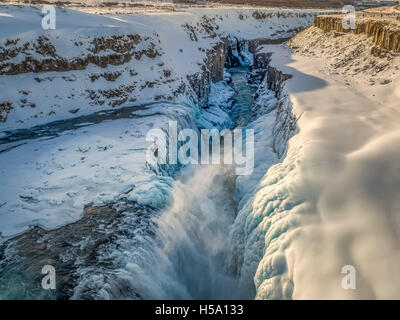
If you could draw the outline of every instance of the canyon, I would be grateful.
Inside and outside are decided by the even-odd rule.
[[[397,223],[388,232],[387,221],[395,221],[398,208],[398,151],[389,147],[398,143],[399,48],[397,23],[398,7],[389,7],[358,12],[355,31],[341,30],[341,17],[335,9],[181,8],[177,13],[161,10],[154,14],[121,12],[121,8],[101,8],[103,14],[94,13],[98,8],[88,7],[78,10],[57,7],[58,29],[44,35],[39,23],[38,7],[28,6],[17,9],[11,5],[0,7],[4,14],[30,23],[1,31],[0,76],[2,91],[0,98],[0,176],[4,186],[0,195],[0,294],[1,298],[82,299],[219,299],[389,298],[398,297],[400,286],[381,270],[394,270],[398,264],[396,251]],[[167,131],[170,121],[176,121],[179,130],[189,128],[200,135],[200,129],[254,129],[254,170],[248,175],[236,176],[232,166],[153,163],[146,162],[146,133],[154,127]],[[358,282],[359,290],[352,292],[341,289],[341,266],[353,263],[362,275]],[[57,289],[49,292],[40,287],[41,267],[54,264],[57,274]],[[384,174],[380,177],[375,175],[376,169]]]

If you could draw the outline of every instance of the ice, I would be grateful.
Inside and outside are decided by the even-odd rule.
[[[236,93],[235,92],[232,87],[228,86],[225,81],[221,81],[216,83],[212,83],[211,86],[209,101],[208,102],[210,106],[219,106],[225,109],[230,109],[233,103],[233,99]]]
[[[142,181],[134,186],[132,191],[131,191],[126,195],[126,199],[137,203],[140,205],[147,206],[151,207],[155,209],[162,209],[167,205],[171,203],[171,197],[170,193],[173,186],[173,179],[169,177],[163,177],[151,176],[146,180]]]
[[[332,75],[330,69],[330,53],[325,57],[317,46],[309,56],[294,53],[284,46],[268,46],[265,52],[273,52],[271,65],[294,77],[286,82],[284,89],[288,94],[299,129],[298,134],[290,139],[286,155],[281,163],[272,166],[262,178],[254,192],[242,206],[237,218],[232,236],[236,242],[238,251],[243,250],[241,271],[242,283],[249,283],[248,276],[255,273],[254,281],[257,290],[256,299],[298,299],[399,298],[399,279],[392,276],[399,263],[397,248],[398,223],[394,216],[398,215],[400,182],[398,173],[400,160],[399,149],[394,147],[399,144],[400,133],[398,127],[400,120],[399,114],[393,107],[399,82],[397,74],[394,82],[379,87],[371,88],[364,77],[353,78],[351,72],[342,71],[342,77]],[[357,290],[344,290],[341,285],[342,276],[341,271],[344,265],[354,265],[357,271]],[[295,45],[310,45],[309,29],[295,38]],[[353,38],[351,47],[343,41],[343,50],[351,51],[360,41]],[[321,42],[325,50],[329,40],[324,38]],[[400,63],[397,57],[391,64],[393,68]],[[386,77],[384,72],[376,76]]]
[[[4,236],[20,233],[34,223],[47,228],[53,228],[76,220],[81,216],[84,205],[114,202],[123,195],[146,205],[158,207],[167,202],[167,195],[162,193],[167,191],[171,184],[170,178],[154,178],[155,172],[146,168],[146,150],[151,143],[146,140],[146,133],[153,127],[165,128],[177,112],[189,121],[193,112],[189,107],[170,108],[165,103],[161,107],[164,114],[153,115],[159,107],[153,104],[153,111],[149,112],[149,116],[136,119],[120,119],[79,128],[73,131],[69,131],[57,137],[27,141],[25,144],[0,155],[0,179],[2,183],[2,191],[0,195],[0,202],[5,204],[1,207],[0,222],[0,230]],[[134,188],[126,195],[128,188]],[[187,125],[182,120],[179,125]]]

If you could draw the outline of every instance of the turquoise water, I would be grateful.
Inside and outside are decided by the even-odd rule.
[[[236,68],[231,68],[227,70],[232,76],[232,83],[233,87],[237,93],[235,97],[235,102],[232,107],[231,117],[236,127],[242,127],[246,125],[252,121],[252,113],[251,111],[254,104],[254,100],[253,96],[256,91],[256,88],[250,87],[247,83],[247,79],[246,74],[248,71],[248,67],[240,67]]]

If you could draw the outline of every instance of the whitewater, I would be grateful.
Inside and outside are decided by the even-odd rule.
[[[154,238],[148,237],[146,245],[140,248],[140,253],[138,253],[136,236],[129,240],[125,237],[119,239],[123,244],[124,251],[116,250],[112,255],[124,260],[123,277],[142,299],[253,299],[256,290],[251,282],[245,285],[240,283],[237,273],[237,266],[232,258],[232,243],[229,235],[237,213],[236,175],[234,165],[191,165],[181,169],[169,191],[168,207],[160,212],[154,220],[155,225]],[[229,86],[226,82],[217,83],[211,92],[210,101],[219,100],[220,105],[230,105],[228,112],[232,122],[231,126],[251,126],[252,112],[254,105],[253,96],[256,90],[248,85],[246,76],[248,67],[230,68],[225,77],[233,80]],[[75,290],[73,298],[87,297],[87,286],[92,287],[94,281],[101,281],[94,287],[105,287],[104,278],[94,277],[89,268],[84,267],[79,271],[84,279]],[[114,279],[106,285],[111,289],[103,290],[104,297],[94,290],[90,291],[98,298],[116,298],[110,294],[115,283],[121,282]],[[221,99],[221,88],[226,91],[225,101]],[[129,290],[121,295],[129,298]]]

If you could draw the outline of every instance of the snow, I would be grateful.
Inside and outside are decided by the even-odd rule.
[[[148,214],[148,207],[142,207],[142,213],[137,217],[137,209],[131,210],[124,208],[124,201],[119,201],[116,206],[124,209],[123,220],[117,224],[123,235],[116,234],[116,246],[103,251],[100,258],[106,267],[111,260],[112,267],[104,268],[100,272],[90,265],[78,265],[77,275],[80,280],[74,290],[73,299],[91,298],[104,299],[122,298],[165,299],[227,298],[245,293],[235,290],[235,278],[225,272],[224,264],[228,239],[226,235],[233,220],[235,211],[231,191],[234,187],[233,168],[216,165],[192,165],[180,169],[174,180],[170,177],[152,176],[152,183],[146,182],[128,192],[125,198],[146,206],[160,208],[159,203],[164,204],[162,209]],[[224,118],[229,118],[219,106],[212,106],[212,110],[221,115],[220,121],[214,123],[210,112],[201,110],[197,120],[209,127],[224,128]],[[221,100],[221,107],[228,102]],[[227,85],[222,81],[219,86]]]
[[[2,91],[1,101],[11,101],[14,107],[0,127],[2,136],[7,137],[11,129],[24,128],[110,109],[113,99],[106,100],[103,106],[94,104],[88,97],[87,90],[97,91],[122,89],[126,94],[127,101],[117,107],[139,105],[132,119],[111,119],[94,124],[90,121],[76,124],[74,130],[63,131],[56,136],[21,141],[22,145],[14,147],[15,143],[6,144],[1,148],[15,147],[0,155],[0,179],[2,186],[0,197],[0,231],[4,237],[22,232],[32,225],[40,225],[45,228],[54,228],[79,219],[84,205],[109,203],[124,197],[152,207],[159,208],[168,203],[168,192],[172,182],[166,178],[155,178],[155,173],[145,165],[145,151],[149,145],[144,136],[150,128],[165,128],[169,120],[178,120],[181,127],[207,128],[232,128],[232,122],[226,112],[221,109],[228,109],[234,92],[224,82],[212,84],[210,98],[211,104],[208,109],[200,109],[197,105],[197,98],[189,88],[186,77],[200,71],[208,50],[224,36],[228,35],[240,38],[275,37],[287,36],[290,29],[311,23],[315,10],[298,11],[285,9],[280,10],[272,9],[264,10],[272,17],[264,19],[255,19],[250,15],[257,10],[228,8],[223,9],[189,8],[176,13],[100,15],[57,7],[57,30],[42,31],[40,6],[0,6],[1,43],[18,39],[17,47],[26,42],[34,44],[38,36],[46,36],[62,58],[69,59],[86,55],[91,49],[91,41],[95,38],[117,35],[140,34],[142,40],[134,50],[147,49],[154,43],[161,55],[151,58],[145,56],[122,65],[103,68],[90,64],[83,70],[0,75]],[[30,47],[28,51],[11,58],[7,62],[17,63],[30,56],[40,61],[47,58]],[[137,89],[147,82],[159,80],[164,70],[170,70],[172,82],[160,81],[152,88]],[[87,76],[87,75],[121,72],[120,76],[112,82],[101,77],[93,82]],[[210,37],[201,26],[206,16],[219,34],[214,38]],[[183,26],[186,22],[198,28],[198,41],[192,41]],[[155,101],[155,95],[173,96],[173,102]],[[182,83],[187,84],[183,94],[170,94]],[[27,99],[34,107],[20,105],[20,99]],[[108,54],[109,49],[98,54],[103,55]],[[131,69],[138,74],[132,77]],[[282,10],[286,15],[277,16]],[[78,47],[75,42],[83,42]],[[134,89],[128,89],[130,85],[134,85]]]
[[[214,108],[216,116],[210,111],[201,111],[195,106],[160,103],[151,105],[146,109],[133,112],[134,118],[107,120],[96,124],[82,123],[74,130],[67,130],[54,137],[45,137],[34,140],[25,140],[23,144],[0,155],[0,175],[2,183],[2,191],[0,195],[1,211],[1,232],[4,237],[23,232],[29,225],[39,225],[45,228],[54,228],[75,221],[81,216],[84,205],[97,205],[114,202],[123,198],[135,201],[140,204],[158,209],[163,207],[169,203],[169,191],[172,186],[173,178],[157,176],[156,172],[162,174],[162,168],[149,168],[146,162],[146,151],[152,142],[146,140],[146,133],[153,128],[168,130],[168,121],[178,121],[178,128],[199,127],[212,128],[225,126],[229,116],[218,107]],[[165,174],[173,174],[173,169],[166,168]]]
[[[226,109],[230,109],[232,107],[233,99],[236,93],[232,87],[228,86],[227,86],[226,82],[222,81],[219,82],[211,84],[210,93],[210,95],[208,103],[210,106],[220,106]]]
[[[224,37],[243,39],[272,38],[284,38],[294,34],[296,29],[311,24],[319,10],[214,8],[183,8],[175,12],[165,11],[149,14],[138,13],[130,14],[122,12],[100,15],[92,13],[86,8],[67,9],[58,7],[56,11],[57,30],[41,30],[41,6],[24,6],[20,7],[3,5],[0,9],[0,45],[8,50],[17,50],[19,53],[6,59],[1,63],[19,64],[27,57],[40,61],[54,57],[40,53],[35,48],[39,37],[46,37],[55,50],[57,59],[71,60],[91,55],[93,47],[92,40],[104,37],[139,34],[142,40],[130,51],[134,53],[154,46],[160,55],[153,58],[144,55],[138,60],[133,56],[129,62],[118,65],[109,64],[105,69],[91,63],[83,70],[79,70],[0,75],[0,84],[3,89],[0,103],[11,103],[13,108],[9,114],[5,123],[0,123],[0,131],[33,126],[52,121],[70,118],[73,112],[77,115],[86,115],[98,110],[157,101],[156,98],[176,102],[192,103],[197,98],[187,89],[184,94],[171,94],[183,84],[188,85],[187,76],[200,72],[207,52]],[[197,35],[197,41],[191,40],[185,25],[193,27]],[[107,73],[121,73],[114,81],[108,81],[103,77]],[[107,92],[122,90],[124,93],[116,97],[110,97]],[[106,49],[96,54],[102,56],[113,54],[114,50]],[[265,14],[265,18],[256,18],[253,14],[261,12]],[[207,25],[211,26],[216,36],[208,33]],[[23,53],[22,49],[24,44],[31,44]],[[18,39],[17,44],[5,45]],[[164,71],[170,71],[171,75],[166,77]],[[153,87],[149,88],[148,83],[154,83]]]
[[[381,72],[368,71],[353,73],[354,66],[333,68],[334,64],[354,53],[360,42],[371,45],[368,39],[350,34],[338,37],[310,28],[297,36],[290,42],[302,52],[296,53],[286,46],[264,46],[265,52],[272,52],[272,65],[284,73],[294,75],[284,86],[292,105],[292,112],[298,119],[299,132],[289,142],[286,156],[282,162],[272,166],[260,181],[254,193],[239,213],[232,236],[243,242],[244,253],[241,274],[243,284],[255,270],[256,299],[361,299],[399,299],[399,279],[395,276],[400,260],[398,249],[400,182],[400,152],[398,148],[400,137],[400,114],[398,110],[399,74],[392,71],[400,65],[399,56],[389,60],[389,66]],[[342,277],[341,270],[344,265],[353,265],[357,272],[357,290],[346,290],[341,287]],[[383,63],[388,61],[376,59],[366,49],[355,55],[350,62],[359,65],[365,58]],[[387,78],[393,79],[389,84],[369,84],[370,76],[374,79]],[[320,33],[321,38],[311,37],[309,33]],[[342,53],[333,56],[332,51]]]
[[[163,177],[151,176],[150,178],[134,187],[132,191],[127,194],[126,199],[138,203],[139,205],[146,206],[154,208],[161,208],[169,204],[171,199],[170,194],[173,184],[173,179],[168,177]]]
[[[75,221],[82,214],[82,204],[89,204],[97,201],[106,202],[115,199],[127,186],[135,184],[138,174],[138,166],[143,168],[144,160],[142,149],[146,148],[146,144],[143,140],[136,137],[138,133],[136,123],[128,120],[115,120],[115,121],[87,127],[68,132],[56,138],[30,142],[24,145],[9,151],[1,159],[1,168],[2,183],[1,202],[6,203],[2,206],[1,225],[3,236],[21,232],[29,225],[38,224],[48,228],[53,228],[69,222]],[[144,123],[141,127],[144,131],[149,124]],[[90,195],[96,195],[96,200]]]

